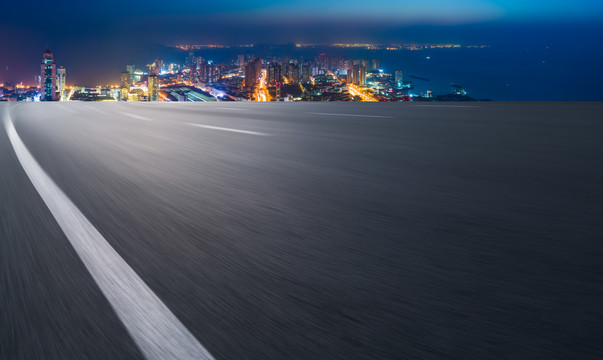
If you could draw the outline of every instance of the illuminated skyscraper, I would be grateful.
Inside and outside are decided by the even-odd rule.
[[[359,84],[357,85],[364,86],[366,85],[366,68],[365,66],[361,66],[360,68],[359,75]]]
[[[248,62],[245,67],[245,86],[249,89],[254,89],[257,84],[259,80],[261,73],[262,62],[260,58],[255,58]]]
[[[397,89],[401,89],[403,86],[403,71],[401,70],[396,70],[395,73],[395,85]]]
[[[301,77],[301,81],[304,82],[310,82],[311,74],[311,66],[307,63],[303,63],[300,70]]]
[[[373,58],[372,61],[372,65],[371,69],[374,70],[379,70],[380,68],[380,62],[379,58]]]
[[[301,76],[300,69],[299,65],[294,63],[290,63],[288,67],[288,76],[294,84],[295,83],[300,83],[301,81]]]
[[[41,66],[41,76],[42,80],[41,99],[43,101],[54,101],[58,100],[56,89],[56,82],[57,78],[56,69],[56,65],[54,61],[52,52],[47,48],[43,55],[43,60]]]
[[[158,76],[155,74],[150,74],[148,78],[148,101],[158,101]]]
[[[135,70],[135,65],[130,63],[131,64],[128,64],[126,68],[128,73],[129,73],[130,77],[130,79],[128,83],[130,85],[134,84],[134,76],[136,69]]]
[[[121,101],[126,101],[128,100],[128,96],[130,85],[130,73],[129,70],[121,73],[120,95],[120,97]]]
[[[153,72],[154,74],[158,74],[162,72],[160,71],[163,71],[164,63],[162,59],[157,58],[154,63]]]
[[[195,66],[197,65],[196,60],[194,54],[194,52],[190,52],[188,57],[185,60],[185,64],[190,67],[190,66],[194,64]]]
[[[268,65],[268,84],[272,85],[277,84],[282,82],[282,76],[281,67],[277,62],[273,61]]]
[[[196,64],[193,64],[189,65],[189,82],[192,84],[196,84],[197,80],[198,82],[197,70],[197,66]]]
[[[353,84],[355,85],[362,86],[366,85],[366,67],[362,65],[358,64],[353,66],[351,79]]]
[[[57,71],[57,87],[59,99],[63,102],[66,96],[66,70],[65,68],[61,66]]]

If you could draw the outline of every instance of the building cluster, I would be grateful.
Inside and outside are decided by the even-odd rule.
[[[44,53],[41,65],[40,86],[41,87],[40,94],[40,101],[62,101],[66,100],[66,69],[62,66],[57,69],[53,54],[50,49],[47,48]]]
[[[129,63],[121,74],[119,85],[109,85],[93,87],[67,87],[66,82],[66,70],[62,67],[57,68],[52,52],[48,49],[44,52],[41,67],[41,74],[37,77],[38,85],[31,87],[9,84],[0,84],[0,99],[16,101],[147,101],[151,102],[160,101],[422,101],[445,100],[470,100],[463,88],[454,84],[451,94],[435,96],[429,90],[417,96],[412,94],[413,82],[405,80],[403,69],[390,73],[383,71],[379,58],[350,58],[322,53],[312,59],[294,58],[287,56],[262,58],[249,54],[240,54],[229,63],[217,64],[195,53],[200,47],[186,47],[189,52],[182,63],[167,63],[158,58],[141,69]]]
[[[36,75],[34,79],[34,85],[25,86],[22,84],[0,84],[0,101],[66,101],[68,97],[66,81],[66,69],[61,66],[57,68],[53,54],[49,48],[44,51],[42,59],[40,75]]]
[[[353,59],[337,56],[330,56],[323,53],[310,60],[292,58],[288,56],[265,58],[257,57],[251,54],[239,54],[231,63],[217,64],[195,53],[193,48],[188,47],[189,52],[183,63],[166,63],[159,58],[147,66],[149,71],[138,69],[130,63],[122,73],[117,100],[122,101],[401,101],[409,99],[408,92],[412,87],[412,82],[404,82],[402,70],[397,70],[393,75],[384,72],[381,68],[379,59]]]
[[[245,97],[251,100],[263,101],[267,100],[272,101],[393,101],[404,100],[412,86],[412,82],[404,82],[402,70],[397,70],[394,76],[383,72],[380,66],[380,59],[353,59],[337,56],[329,56],[323,53],[308,61],[301,59],[291,59],[287,56],[265,60],[254,58],[246,63],[243,74],[246,92]]]

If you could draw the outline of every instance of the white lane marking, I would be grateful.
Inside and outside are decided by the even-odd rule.
[[[138,115],[126,112],[120,111],[118,112],[121,114],[135,119],[148,121],[152,121],[152,119]]]
[[[250,131],[237,129],[220,127],[213,126],[200,124],[190,123],[188,125],[204,128],[208,129],[217,130],[223,131],[240,133],[253,135],[262,136],[270,136],[269,134],[260,132]]]
[[[308,113],[310,114],[317,115],[336,116],[342,116],[357,117],[361,117],[380,118],[390,118],[389,116],[373,115],[352,114],[335,113]]]
[[[438,105],[420,104],[414,104],[411,106],[420,107],[437,107],[456,108],[469,108],[478,107],[480,106],[474,105]]]
[[[232,108],[224,107],[218,107],[218,109],[229,110],[240,111],[244,111],[245,109]]]
[[[111,246],[39,165],[23,143],[8,115],[5,119],[5,128],[18,159],[36,189],[90,273],[137,345],[148,360],[160,360],[167,359],[190,360],[194,359],[213,360],[213,356],[208,352]]]

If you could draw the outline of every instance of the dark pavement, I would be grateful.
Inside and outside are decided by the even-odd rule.
[[[603,105],[599,103],[477,103],[399,104],[291,103],[23,103],[0,105],[2,120],[9,114],[21,139],[38,163],[134,271],[216,359],[603,359]],[[144,358],[20,165],[1,121],[0,144],[0,359],[140,359]]]

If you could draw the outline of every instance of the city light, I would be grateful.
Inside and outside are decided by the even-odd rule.
[[[399,50],[437,49],[457,49],[461,44],[418,44],[414,43],[391,45],[360,43],[307,44],[297,43],[296,48],[303,48],[321,46],[332,50],[331,54],[323,49],[310,59],[292,57],[286,52],[268,59],[263,59],[246,54],[254,45],[229,46],[217,44],[193,45],[175,45],[176,50],[188,51],[184,62],[165,63],[161,58],[155,58],[140,67],[130,64],[124,67],[119,84],[111,82],[93,87],[66,85],[66,69],[55,64],[53,54],[48,49],[43,56],[43,71],[36,79],[37,83],[30,86],[23,83],[14,84],[0,83],[0,100],[11,101],[131,101],[255,101],[263,102],[278,101],[359,101],[366,102],[389,101],[431,101],[470,100],[466,90],[454,84],[449,94],[437,95],[423,90],[419,96],[410,96],[415,86],[414,82],[402,77],[403,70],[393,68],[389,73],[381,67],[379,58],[357,58],[335,55],[339,49],[389,49],[393,47]],[[204,57],[204,51],[239,48],[242,53],[230,62],[215,62]],[[408,77],[424,81],[422,77],[412,75]]]

